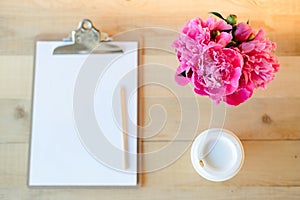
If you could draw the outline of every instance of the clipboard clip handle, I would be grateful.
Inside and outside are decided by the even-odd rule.
[[[71,37],[71,41],[74,43],[68,45],[60,46],[54,49],[53,54],[93,54],[114,53],[122,53],[123,51],[121,48],[115,45],[108,43],[113,40],[105,33],[101,33],[98,29],[94,27],[90,19],[84,19],[80,21],[76,30],[72,31]]]

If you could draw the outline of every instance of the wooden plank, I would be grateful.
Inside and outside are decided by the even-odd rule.
[[[174,74],[178,64],[175,55],[167,51],[159,50],[152,50],[154,49],[144,51],[143,62],[140,66],[143,75],[140,78],[142,82],[141,84],[143,92],[143,96],[148,97],[174,97],[174,94],[186,97],[195,97],[191,84],[184,87],[177,85],[174,81]],[[0,98],[27,99],[31,98],[32,89],[33,67],[34,58],[31,56],[0,56]],[[300,68],[298,63],[300,63],[300,56],[283,56],[278,58],[282,66],[279,73],[276,74],[275,80],[268,85],[267,89],[264,90],[260,89],[256,90],[253,96],[256,97],[300,97],[300,80],[297,75],[300,74]]]
[[[300,139],[300,98],[254,98],[237,107],[226,107],[226,111],[224,123],[224,128],[234,131],[242,140],[257,140],[280,139]],[[173,98],[145,98],[144,123],[146,127],[143,133],[145,138],[149,140],[165,140],[190,139],[190,135],[199,133],[204,130],[210,127],[213,105],[208,98],[198,98],[196,100],[200,109],[196,110],[191,106],[195,101],[193,98],[185,98],[180,100]],[[217,118],[217,124],[222,124],[223,118]],[[196,119],[200,121],[197,123],[198,129],[192,122]],[[186,115],[183,116],[183,110]],[[217,117],[222,115],[213,115]],[[186,122],[189,119],[191,123]],[[181,108],[179,103],[181,101]]]
[[[182,188],[149,188],[145,187],[139,188],[125,188],[121,189],[111,188],[101,188],[97,187],[91,188],[64,188],[60,189],[56,188],[38,189],[34,189],[24,186],[12,189],[0,189],[0,196],[2,200],[57,200],[64,199],[81,200],[83,199],[96,200],[100,198],[103,200],[119,199],[120,200],[142,200],[140,199],[150,200],[155,199],[159,200],[174,199],[174,200],[189,199],[224,200],[238,200],[242,199],[247,200],[280,200],[284,199],[295,200],[299,200],[300,191],[299,187],[257,187],[249,187],[251,186],[243,187],[236,186],[226,187],[207,186]]]
[[[171,78],[168,84],[173,84],[173,74],[160,74],[162,63],[174,71],[178,65],[170,45],[185,22],[195,16],[206,18],[209,11],[218,11],[225,15],[228,14],[228,8],[239,16],[239,20],[244,21],[250,20],[250,24],[256,29],[263,27],[270,39],[278,43],[277,55],[300,55],[300,31],[298,27],[300,20],[300,5],[298,0],[275,1],[243,0],[225,0],[221,2],[205,1],[142,0],[138,1],[129,0],[101,1],[92,0],[87,3],[80,0],[66,1],[56,0],[52,1],[18,0],[0,1],[0,75],[0,199],[6,200],[17,199],[36,199],[40,200],[59,199],[130,199],[268,199],[299,199],[300,194],[299,159],[300,155],[299,144],[299,81],[298,77],[300,57],[280,57],[281,71],[265,91],[255,91],[254,98],[239,107],[228,109],[225,128],[231,129],[243,139],[246,155],[245,164],[240,174],[230,181],[223,183],[211,183],[198,176],[191,167],[188,151],[174,164],[156,172],[144,174],[141,188],[136,188],[39,188],[27,188],[29,126],[30,122],[30,106],[33,64],[34,42],[36,35],[48,34],[44,37],[59,39],[69,34],[82,18],[90,18],[99,29],[124,39],[128,38],[143,37],[143,47],[152,48],[152,52],[143,49],[144,65],[154,62],[161,65],[155,73],[149,73],[149,68],[144,68],[144,79],[149,80],[156,76],[162,79]],[[142,87],[142,112],[147,115],[150,107],[155,103],[161,104],[165,110],[154,107],[149,114],[157,125],[166,110],[168,115],[165,125],[158,134],[144,142],[144,152],[153,151],[163,147],[172,139],[180,118],[178,103],[172,91],[168,91],[161,85],[150,85]],[[210,104],[208,99],[198,97],[199,109],[207,117],[200,121],[198,132],[207,127]],[[188,102],[194,95],[191,89],[177,86],[180,95]],[[148,126],[144,132],[145,136],[153,134],[155,126]],[[145,125],[149,120],[149,116],[144,116]],[[178,147],[187,143],[175,142]],[[143,27],[162,27],[147,29]],[[193,113],[190,106],[188,112]],[[254,139],[263,141],[248,141]]]
[[[300,186],[300,141],[243,141],[245,152],[245,160],[244,165],[239,174],[229,181],[218,183],[208,181],[199,176],[193,168],[190,159],[190,149],[188,147],[186,152],[182,152],[184,155],[177,160],[173,153],[169,155],[174,157],[173,162],[166,166],[163,162],[159,167],[162,169],[149,173],[144,173],[142,179],[142,188],[150,189],[153,191],[157,191],[170,189],[179,190],[189,189],[193,190],[203,187],[211,187],[250,186],[279,186],[283,187],[288,186]],[[23,188],[26,184],[27,180],[28,162],[28,144],[14,144],[0,144],[0,157],[1,161],[0,168],[0,189],[6,189]],[[155,162],[162,162],[165,158],[156,153],[161,147],[165,147],[170,143],[166,142],[143,142],[145,156],[154,152],[155,157],[146,157],[143,161],[144,166],[152,165]],[[172,149],[175,150],[184,146],[189,147],[190,143],[191,142],[172,142]]]
[[[300,182],[300,175],[299,171],[300,167],[300,150],[299,141],[242,141],[245,152],[245,160],[242,168],[238,175],[228,181],[219,183],[215,183],[208,181],[197,175],[190,161],[190,150],[188,149],[181,158],[171,165],[156,172],[154,172],[146,176],[145,186],[158,185],[161,187],[197,187],[197,188],[205,186],[254,186],[299,186]],[[169,143],[157,142],[144,142],[145,153],[151,153],[164,147]],[[188,145],[183,142],[174,142],[175,148],[181,148],[181,146]],[[145,161],[145,165],[154,161],[150,159]],[[163,160],[163,158],[157,158],[156,162]]]
[[[174,77],[175,71],[178,65],[177,59],[175,55],[171,53],[166,51],[157,50],[153,50],[150,52],[146,51],[146,55],[144,57],[144,64],[143,68],[145,76],[144,79],[144,83],[148,83],[156,81],[160,84],[149,84],[144,86],[145,94],[148,96],[167,97],[172,96],[172,92],[181,92],[177,95],[190,97],[195,95],[192,86],[188,85],[183,87],[177,85],[174,81]],[[254,93],[253,97],[300,97],[300,80],[297,75],[300,74],[300,69],[299,65],[300,61],[300,56],[280,56],[278,61],[282,64],[279,72],[275,74],[275,79],[268,85],[266,89],[257,89]],[[155,73],[155,71],[159,71],[161,73]],[[153,55],[153,52],[156,52],[156,55]],[[170,91],[167,86],[172,89]]]
[[[0,143],[23,143],[28,141],[29,139],[29,134],[31,118],[31,102],[28,100],[2,100],[4,99],[0,100]]]
[[[33,69],[33,56],[0,56],[0,98],[13,98],[20,99],[24,98],[27,99],[31,98],[32,89]]]
[[[234,131],[242,140],[265,140],[300,139],[300,98],[253,98],[246,103],[238,107],[227,107],[226,112],[226,117],[224,123],[224,128]],[[194,135],[210,127],[210,121],[212,114],[212,102],[207,98],[182,98],[181,103],[181,108],[177,98],[142,98],[143,110],[141,110],[142,125],[141,134],[145,140],[153,140],[157,141],[164,140],[192,140]],[[24,142],[28,140],[30,127],[31,115],[31,100],[22,100],[0,99],[0,143],[15,142]],[[197,104],[199,109],[194,109],[193,104]],[[196,124],[192,124],[193,120],[199,120]],[[181,115],[184,108],[184,116]]]
[[[76,26],[79,20],[85,18],[89,18],[94,21],[95,25],[104,31],[108,32],[113,35],[137,28],[152,27],[159,27],[171,29],[176,32],[180,30],[186,21],[196,16],[206,18],[209,11],[218,11],[228,16],[228,8],[239,16],[240,21],[246,21],[249,19],[252,26],[256,29],[262,27],[266,30],[269,37],[278,43],[278,53],[281,55],[299,55],[300,50],[299,47],[300,36],[297,27],[299,23],[299,13],[300,9],[297,0],[275,1],[246,1],[228,0],[217,3],[210,1],[194,1],[192,0],[175,2],[171,0],[161,1],[156,0],[152,1],[123,1],[119,0],[111,1],[101,1],[91,0],[88,4],[84,4],[79,0],[72,1],[72,5],[67,1],[61,1],[57,0],[49,2],[36,1],[32,0],[25,1],[17,0],[10,1],[1,1],[0,7],[1,25],[2,34],[0,40],[1,54],[11,54],[32,55],[34,51],[34,39],[37,35],[44,34],[63,34],[68,35]],[[149,39],[144,40],[149,45],[154,43],[159,44],[164,41],[159,35],[151,34]]]

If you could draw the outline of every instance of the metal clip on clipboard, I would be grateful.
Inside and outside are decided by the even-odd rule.
[[[93,26],[92,22],[88,19],[84,19],[80,21],[76,30],[72,31],[71,38],[68,39],[63,41],[67,41],[69,40],[73,42],[73,44],[66,45],[55,48],[53,52],[54,55],[59,54],[94,54],[117,53],[122,53],[123,51],[121,48],[115,45],[109,43],[112,39],[108,37],[108,35],[104,33],[102,33],[97,29]]]

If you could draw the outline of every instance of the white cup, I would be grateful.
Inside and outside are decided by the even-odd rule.
[[[197,136],[191,147],[191,159],[193,166],[199,175],[203,177],[208,180],[218,182],[227,180],[235,176],[240,170],[243,164],[244,160],[244,152],[242,144],[236,135],[229,131],[224,129],[213,128],[206,130]]]

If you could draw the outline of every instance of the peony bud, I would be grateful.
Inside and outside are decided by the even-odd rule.
[[[237,16],[233,14],[230,14],[227,18],[226,20],[228,24],[232,25],[232,26],[236,24],[237,22]]]
[[[250,38],[254,37],[250,35],[254,34],[252,29],[248,24],[244,23],[239,23],[238,25],[237,23],[236,31],[235,29],[234,35],[237,41],[242,42],[246,41]]]

